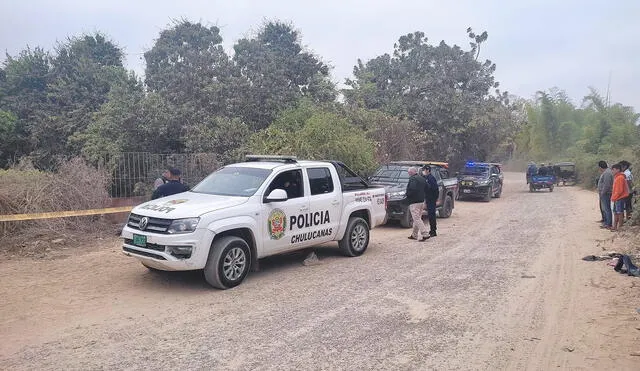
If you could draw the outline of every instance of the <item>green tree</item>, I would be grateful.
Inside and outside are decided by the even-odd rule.
[[[146,98],[143,89],[142,84],[133,73],[128,74],[122,71],[113,78],[115,78],[106,102],[93,115],[90,123],[84,131],[75,133],[71,139],[82,148],[82,154],[93,163],[97,163],[101,160],[110,155],[112,156],[124,151],[142,151],[140,144],[147,140],[146,136],[150,134],[144,131],[142,112],[143,103]]]
[[[218,161],[224,164],[240,161],[245,153],[251,132],[248,126],[238,119],[229,119],[220,117],[216,117],[206,122],[190,127],[184,135],[185,147],[186,151],[192,153],[215,153]]]
[[[71,38],[57,46],[56,56],[51,59],[51,67],[46,88],[48,101],[46,116],[39,120],[30,123],[30,134],[34,147],[31,154],[41,168],[55,167],[59,157],[67,157],[79,154],[81,150],[76,141],[68,140],[73,136],[84,131],[91,121],[93,116],[107,100],[113,81],[117,81],[119,75],[125,71],[122,62],[122,51],[112,42],[100,33]]]
[[[266,128],[282,110],[294,106],[302,98],[307,98],[318,103],[334,101],[336,94],[335,89],[329,78],[329,67],[318,58],[302,47],[299,35],[290,24],[275,21],[266,23],[254,38],[240,39],[234,46],[234,61],[238,71],[244,80],[238,91],[239,95],[235,109],[235,113],[255,129]]]
[[[384,54],[365,63],[358,61],[358,65],[354,68],[354,80],[346,80],[350,89],[343,91],[348,104],[357,105],[370,109],[378,109],[395,116],[417,122],[425,134],[425,155],[431,158],[444,158],[448,160],[472,155],[464,152],[473,138],[468,130],[475,114],[483,114],[483,110],[491,109],[486,102],[491,90],[499,87],[493,76],[496,66],[490,60],[478,61],[480,48],[487,38],[486,32],[478,35],[468,28],[467,32],[471,42],[471,50],[464,50],[456,45],[450,46],[443,41],[436,46],[430,45],[424,33],[416,32],[402,36],[395,45],[393,55]],[[499,102],[507,103],[506,94],[495,90]]]
[[[16,120],[12,125],[12,151],[7,148],[0,157],[0,161],[5,167],[9,160],[8,156],[18,158],[31,152],[33,146],[30,140],[31,128],[44,120],[49,114],[51,105],[47,96],[47,89],[51,65],[49,54],[40,48],[27,48],[14,57],[7,54],[0,77],[0,109],[15,115]]]
[[[0,110],[0,168],[6,167],[10,161],[14,161],[17,160],[17,156],[20,152],[19,146],[22,141],[17,131],[17,123],[18,119],[17,116],[10,112]]]
[[[316,106],[304,102],[294,108],[287,109],[281,113],[272,125],[265,129],[254,134],[248,147],[251,152],[257,153],[297,155],[305,159],[334,159],[341,160],[355,170],[364,174],[373,170],[376,166],[375,155],[375,145],[362,130],[353,125],[341,115],[329,108]]]
[[[232,70],[229,59],[222,45],[222,39],[219,28],[214,26],[206,27],[199,23],[193,23],[183,20],[169,29],[163,30],[153,46],[144,56],[146,62],[145,77],[145,82],[150,92],[159,93],[164,99],[187,115],[184,119],[198,122],[206,118],[210,115],[228,115],[228,97],[227,90],[231,88],[229,82],[233,79]],[[176,125],[182,124],[177,121]]]

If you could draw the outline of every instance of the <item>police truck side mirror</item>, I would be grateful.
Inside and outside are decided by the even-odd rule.
[[[282,189],[274,189],[264,200],[265,203],[278,202],[282,202],[287,200],[288,198],[286,191]]]

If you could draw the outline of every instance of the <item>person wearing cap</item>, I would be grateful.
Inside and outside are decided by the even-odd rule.
[[[156,199],[188,191],[188,187],[183,184],[180,180],[181,173],[179,169],[173,168],[169,168],[167,172],[168,172],[167,182],[165,184],[161,185],[153,192],[152,199]]]
[[[434,237],[437,235],[436,231],[437,227],[436,220],[436,204],[438,199],[439,193],[439,187],[436,179],[431,173],[431,168],[428,164],[422,167],[422,174],[426,181],[425,194],[425,202],[428,214],[430,229],[428,237]]]

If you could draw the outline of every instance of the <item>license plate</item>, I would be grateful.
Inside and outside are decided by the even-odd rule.
[[[145,247],[147,243],[147,237],[143,235],[139,235],[135,234],[133,236],[133,244],[139,246]]]
[[[464,188],[463,193],[471,193],[471,190],[469,189],[465,189]]]

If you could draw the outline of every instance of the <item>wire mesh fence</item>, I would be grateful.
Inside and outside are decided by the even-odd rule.
[[[154,181],[161,177],[162,172],[168,168],[178,168],[181,172],[181,181],[190,186],[194,186],[221,165],[217,160],[215,154],[211,153],[183,154],[158,154],[143,152],[126,152],[117,155],[105,158],[100,166],[106,167],[112,175],[112,181],[110,192],[111,198],[119,198],[148,196],[152,194]]]

